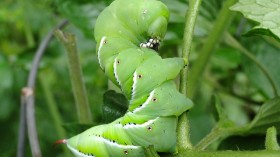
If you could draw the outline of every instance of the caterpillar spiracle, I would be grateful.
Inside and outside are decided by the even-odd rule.
[[[177,117],[183,112],[189,109],[193,106],[192,101],[178,91],[176,86],[173,80],[177,77],[180,71],[185,65],[184,59],[180,58],[170,58],[162,59],[156,51],[166,32],[169,15],[168,9],[162,2],[155,0],[115,0],[106,8],[101,13],[97,19],[95,27],[95,38],[97,42],[97,53],[99,62],[102,69],[112,82],[119,86],[129,101],[129,107],[124,116],[117,119],[111,123],[92,127],[82,133],[63,141],[76,157],[145,157],[144,149],[152,144],[157,152],[168,152],[172,153],[176,152],[176,137]]]

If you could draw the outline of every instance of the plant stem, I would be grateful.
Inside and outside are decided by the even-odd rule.
[[[55,129],[58,135],[58,138],[62,139],[67,137],[65,131],[62,126],[62,120],[57,107],[58,106],[56,103],[51,91],[50,86],[51,86],[49,82],[45,77],[46,76],[44,73],[40,73],[39,75],[39,79],[45,96],[46,102],[48,106],[50,114],[53,120]],[[63,147],[64,155],[65,156],[71,156],[71,155],[69,151],[66,147]]]
[[[24,157],[25,152],[25,148],[26,132],[26,108],[25,99],[24,101],[25,97],[23,93],[21,94],[20,113],[20,119],[18,135],[18,140],[17,153],[17,157]]]
[[[189,58],[191,50],[192,41],[193,37],[193,33],[195,25],[195,24],[198,14],[201,2],[201,0],[189,0],[189,8],[186,14],[186,18],[184,31],[184,35],[183,42],[184,40],[182,51],[182,59],[183,57],[185,61],[187,66],[181,71],[180,80],[180,92],[183,94],[187,94],[187,77]]]
[[[277,138],[277,131],[275,127],[273,126],[269,128],[268,127],[266,135],[265,146],[266,150],[280,150],[279,143],[278,145]]]
[[[35,88],[37,71],[38,71],[40,61],[49,43],[53,37],[53,32],[54,30],[59,28],[63,28],[69,22],[66,20],[62,20],[60,23],[51,30],[48,33],[41,43],[36,51],[35,56],[33,60],[31,69],[29,73],[27,84],[27,87],[23,87],[22,90],[21,101],[21,112],[22,110],[20,117],[21,118],[20,122],[18,144],[17,156],[19,157],[23,157],[24,155],[25,143],[25,131],[21,132],[27,125],[28,136],[30,144],[30,146],[33,157],[39,157],[41,156],[41,152],[38,139],[35,120],[34,97],[33,89]]]
[[[56,37],[62,42],[67,51],[68,62],[71,81],[77,109],[79,122],[84,124],[88,124],[92,122],[91,114],[85,86],[83,82],[82,76],[82,71],[80,66],[78,53],[76,43],[76,38],[73,34],[69,33],[65,33],[60,30],[56,30],[55,33]]]
[[[189,8],[187,12],[186,13],[186,18],[184,32],[184,36],[183,41],[184,41],[182,53],[182,57],[185,60],[186,64],[185,68],[181,71],[180,78],[180,92],[185,95],[187,94],[187,78],[188,66],[189,58],[193,36],[193,33],[200,6],[201,2],[201,0],[189,0]],[[179,120],[177,130],[177,143],[179,152],[184,149],[189,149],[193,146],[192,145],[190,141],[189,130],[189,123],[186,112],[185,114],[184,112],[179,118]]]
[[[205,149],[211,144],[222,137],[226,137],[226,132],[220,128],[216,126],[216,127],[212,129],[210,133],[201,140],[194,148],[196,150],[203,150]]]
[[[270,151],[266,150],[248,151],[233,151],[227,150],[229,151],[194,151],[184,152],[180,154],[176,155],[176,157],[279,157],[279,151]]]
[[[185,112],[181,115],[180,115],[177,128],[177,144],[179,153],[186,150],[192,149],[192,144],[190,140],[190,124],[187,116],[187,112]]]
[[[232,135],[241,135],[245,133],[249,128],[248,126],[243,127],[235,126],[235,124],[231,121],[226,118],[222,119],[220,119],[220,120],[217,124],[211,131],[208,135],[203,138],[194,148],[197,151],[206,149],[209,145],[216,141],[216,140],[221,139],[228,137]],[[223,127],[224,126],[226,127]]]
[[[24,101],[26,104],[26,120],[27,124],[28,138],[30,142],[32,155],[34,157],[42,157],[42,156],[39,143],[37,131],[36,127],[35,112],[34,105],[35,107],[34,93],[33,88],[27,87],[26,87],[22,89],[22,94],[24,97]]]
[[[270,74],[266,68],[262,63],[258,61],[254,55],[245,48],[233,37],[228,33],[226,33],[225,36],[225,40],[227,44],[237,49],[252,61],[258,66],[268,80],[271,85],[272,88],[274,93],[274,97],[279,96],[279,94],[277,90],[277,86],[275,82]]]
[[[200,81],[199,81],[204,72],[205,69],[213,53],[216,46],[219,42],[224,33],[224,32],[230,23],[233,16],[233,12],[229,10],[229,7],[233,5],[237,0],[227,0],[224,4],[218,15],[217,19],[213,26],[213,30],[211,31],[210,32],[205,44],[202,49],[199,56],[195,62],[193,66],[193,68],[190,73],[190,77],[189,82],[191,85],[188,89],[188,97],[193,98]]]

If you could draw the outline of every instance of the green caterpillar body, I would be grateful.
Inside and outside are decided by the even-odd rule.
[[[99,16],[96,22],[95,29],[95,38],[97,41],[97,53],[100,65],[109,79],[119,86],[129,101],[129,108],[125,115],[111,123],[97,126],[91,128],[78,135],[64,141],[72,152],[78,157],[87,157],[91,156],[100,157],[141,157],[146,155],[144,149],[152,144],[157,152],[176,152],[176,137],[177,117],[183,112],[192,107],[192,102],[178,91],[173,80],[177,77],[181,69],[184,67],[185,63],[182,58],[172,58],[162,59],[155,50],[158,49],[159,43],[163,38],[166,32],[169,15],[169,11],[165,5],[159,1],[155,0],[115,0],[112,4],[105,9]]]

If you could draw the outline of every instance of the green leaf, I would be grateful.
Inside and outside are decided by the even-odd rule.
[[[102,107],[103,115],[103,119],[105,123],[107,123],[111,122],[116,119],[124,115],[128,108],[128,102],[124,95],[116,92],[112,90],[108,90],[103,96],[103,101],[104,105]]]
[[[255,53],[252,55],[255,55],[259,63],[260,62],[266,68],[268,73],[270,73],[271,76],[276,85],[276,90],[280,91],[280,79],[280,68],[277,67],[279,67],[280,57],[279,49],[269,45],[261,40],[254,40],[249,43],[247,43],[251,45],[254,44],[251,49],[252,53]],[[258,90],[260,90],[263,95],[267,98],[272,98],[274,97],[274,93],[272,88],[267,78],[264,74],[255,63],[254,63],[247,58],[242,59],[242,65],[249,80]]]
[[[253,29],[245,33],[244,36],[248,36],[249,37],[257,34],[258,35],[264,35],[274,37],[276,39],[277,39],[279,38],[268,29],[256,28]]]
[[[257,134],[261,133],[265,133],[267,129],[268,128],[274,125],[277,130],[280,130],[280,97],[278,97],[273,99],[272,99],[262,105],[254,119],[250,125],[250,129],[251,128],[249,132],[252,133],[257,133]]]
[[[259,23],[259,25],[253,28],[254,29],[247,34],[247,35],[251,34],[262,35],[268,35],[273,37],[279,41],[280,41],[280,11],[279,9],[280,5],[280,1],[278,0],[238,0],[240,1],[231,7],[232,10],[241,12],[246,18],[253,20]]]

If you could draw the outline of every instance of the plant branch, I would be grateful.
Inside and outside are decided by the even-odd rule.
[[[33,157],[42,157],[41,152],[38,137],[37,131],[36,128],[35,111],[34,98],[34,93],[33,88],[27,87],[23,89],[24,97],[26,104],[26,114],[27,128],[30,145]]]
[[[212,55],[216,46],[219,42],[225,31],[232,20],[231,20],[233,16],[233,12],[229,10],[229,7],[233,5],[237,0],[227,0],[223,5],[223,6],[218,15],[217,19],[214,24],[213,26],[213,30],[211,31],[210,32],[205,44],[204,45],[198,57],[193,66],[193,69],[191,69],[189,82],[191,85],[188,89],[188,96],[192,99],[199,85],[200,79],[201,78]]]
[[[181,71],[180,78],[180,92],[185,95],[187,94],[187,80],[188,66],[189,58],[191,50],[191,46],[193,37],[193,33],[200,6],[201,2],[201,0],[189,0],[189,8],[187,12],[186,13],[186,18],[184,32],[184,36],[183,41],[184,41],[182,53],[182,57],[185,60],[186,64],[185,68]],[[189,123],[186,112],[185,114],[184,112],[179,118],[179,120],[177,130],[177,143],[179,151],[179,152],[184,149],[188,149],[192,148],[192,145],[190,141],[189,128]]]
[[[41,154],[36,127],[35,119],[34,100],[34,92],[33,90],[35,86],[36,81],[36,77],[39,66],[40,61],[47,47],[53,36],[53,32],[55,29],[64,27],[67,23],[67,21],[63,19],[53,30],[49,31],[47,35],[40,44],[39,48],[36,51],[35,55],[29,75],[27,83],[27,87],[22,88],[21,111],[19,132],[18,145],[17,155],[18,157],[22,157],[24,156],[25,144],[25,131],[23,133],[22,130],[25,130],[25,127],[27,125],[28,134],[30,145],[31,150],[33,157],[39,157],[43,156]]]
[[[76,44],[76,38],[73,34],[69,33],[65,33],[60,30],[56,30],[55,33],[56,37],[62,42],[67,51],[68,62],[70,77],[71,81],[77,109],[79,122],[84,124],[88,124],[92,122],[92,118],[91,114],[85,86],[83,82],[81,66],[80,67],[78,52]]]
[[[197,145],[195,145],[194,149],[197,150],[204,150],[211,144],[217,140],[223,137],[226,137],[226,132],[217,125],[217,126],[214,127],[209,134],[208,134],[200,141],[199,142]]]
[[[187,116],[187,112],[185,112],[181,115],[180,115],[177,128],[177,145],[179,153],[185,150],[188,150],[193,148],[192,144],[190,140],[190,124]]]
[[[20,114],[20,119],[18,137],[17,155],[17,157],[24,157],[25,151],[25,147],[26,131],[26,111],[25,102],[24,97],[25,99],[24,92],[25,91],[22,91],[21,95]]]
[[[176,155],[176,157],[279,157],[279,151],[265,150],[247,151],[234,151],[228,150],[226,151],[196,151],[184,152],[181,154]]]
[[[266,150],[278,150],[279,152],[280,148],[279,145],[277,141],[277,131],[275,127],[273,126],[267,129],[267,130],[265,142],[265,146]]]
[[[194,150],[200,151],[206,149],[209,145],[218,140],[226,138],[232,135],[244,135],[250,128],[250,126],[249,125],[243,126],[237,126],[230,120],[226,117],[221,118],[219,121],[216,125],[207,136],[204,137],[194,148]]]
[[[225,42],[229,45],[237,49],[252,61],[258,66],[268,80],[271,85],[272,88],[274,93],[274,97],[279,96],[279,92],[277,91],[277,87],[276,83],[273,79],[273,78],[268,71],[264,65],[256,59],[257,58],[245,48],[233,37],[227,32],[225,35]]]
[[[62,21],[50,31],[49,31],[47,35],[42,42],[41,42],[39,47],[36,52],[35,57],[32,64],[32,68],[29,74],[28,81],[28,87],[33,88],[34,88],[36,82],[36,78],[39,65],[39,64],[44,53],[49,43],[53,37],[53,34],[54,30],[59,29],[57,28],[62,28],[68,24],[68,21],[66,20],[64,20]]]
[[[178,155],[179,156],[198,157],[196,156],[203,157],[225,157],[223,156],[230,157],[249,157],[253,156],[256,157],[260,157],[264,156],[267,157],[274,157],[279,156],[279,151],[277,146],[276,149],[270,150],[247,151],[202,151],[205,149],[211,144],[216,141],[219,140],[226,138],[233,135],[245,135],[248,131],[250,129],[250,125],[247,125],[243,127],[237,126],[230,120],[225,117],[225,118],[221,119],[208,135],[203,138],[194,148],[194,149],[189,151],[189,152],[186,151]],[[276,130],[273,130],[272,137],[269,139],[272,139],[273,147],[274,149],[275,144],[277,141],[275,143],[276,137]]]
[[[185,59],[186,64],[185,68],[181,71],[180,78],[180,91],[181,93],[186,95],[187,93],[187,74],[188,70],[189,58],[190,55],[192,42],[194,29],[195,28],[195,24],[198,14],[201,2],[201,0],[190,0],[189,3],[188,11],[186,13],[186,18],[184,32],[184,36],[183,40],[184,42],[183,44],[182,55],[181,57]]]

